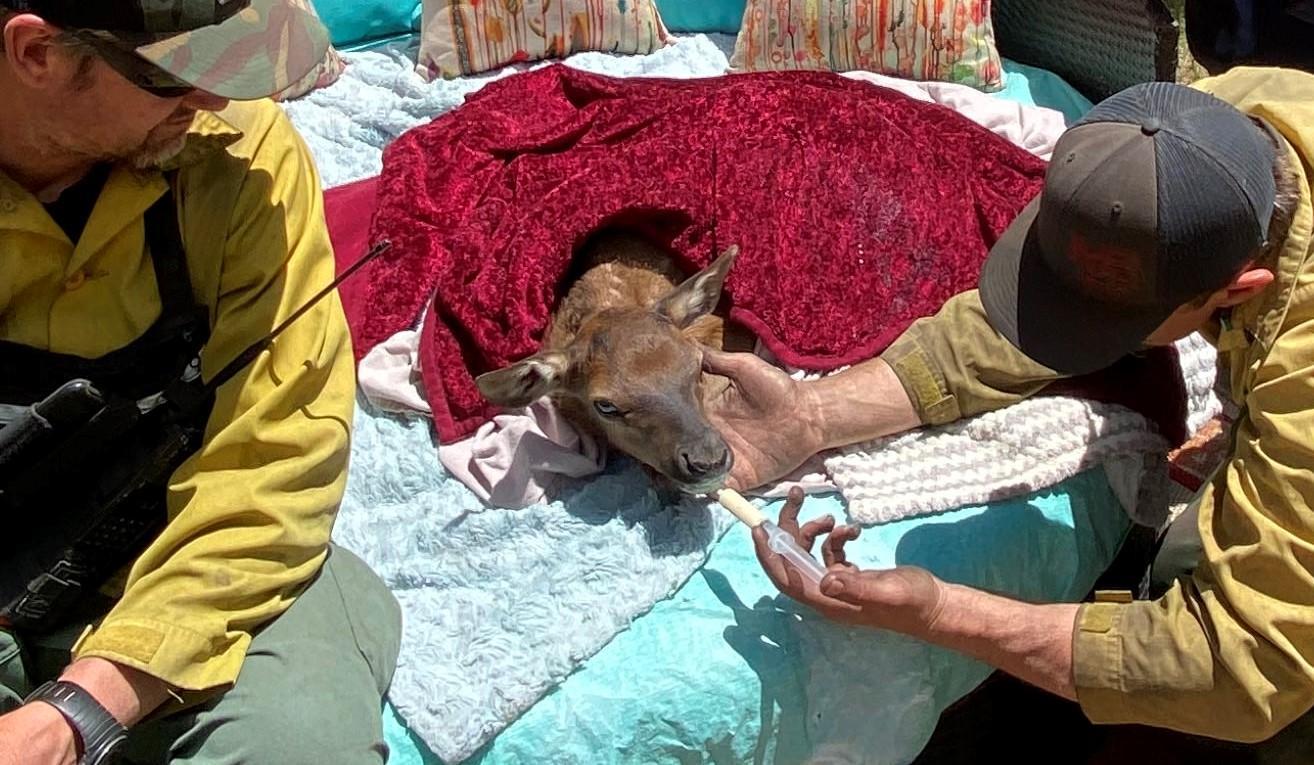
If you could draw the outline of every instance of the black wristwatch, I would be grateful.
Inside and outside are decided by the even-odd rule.
[[[43,683],[25,699],[25,703],[40,701],[55,707],[67,720],[80,740],[80,765],[107,765],[114,761],[126,737],[127,729],[123,726],[83,688],[70,682],[57,680]]]

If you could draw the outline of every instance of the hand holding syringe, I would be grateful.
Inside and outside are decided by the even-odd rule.
[[[767,535],[769,548],[784,558],[805,578],[818,586],[827,572],[826,568],[796,542],[792,536],[767,518],[741,495],[732,489],[725,488],[716,492],[715,497],[722,505],[750,528],[763,527]]]

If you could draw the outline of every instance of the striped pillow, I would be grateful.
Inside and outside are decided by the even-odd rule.
[[[562,57],[579,51],[601,51],[624,54],[648,54],[668,44],[669,36],[653,0],[424,0],[417,71],[424,79],[451,78],[493,70],[510,64]]]
[[[970,85],[985,91],[996,91],[1003,87],[1001,60],[991,23],[991,0],[749,0],[731,61],[731,68],[743,71],[802,69],[841,71],[862,70],[922,81],[944,81]]]

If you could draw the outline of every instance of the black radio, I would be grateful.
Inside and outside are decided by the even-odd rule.
[[[107,397],[86,380],[72,380],[36,404],[21,410],[0,431],[0,516],[11,531],[0,548],[4,571],[0,578],[0,623],[36,633],[50,628],[88,590],[99,586],[140,552],[160,530],[166,521],[163,487],[175,469],[201,445],[208,406],[190,411],[161,402],[151,406]]]

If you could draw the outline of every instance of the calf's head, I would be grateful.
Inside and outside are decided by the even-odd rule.
[[[480,376],[476,382],[483,395],[497,405],[522,407],[548,394],[564,417],[586,430],[604,437],[610,445],[650,466],[687,493],[705,493],[721,487],[734,459],[729,448],[702,411],[702,351],[694,324],[717,306],[726,275],[738,253],[733,246],[704,270],[687,279],[650,307],[605,307],[587,317],[567,347],[545,350],[504,368]]]

